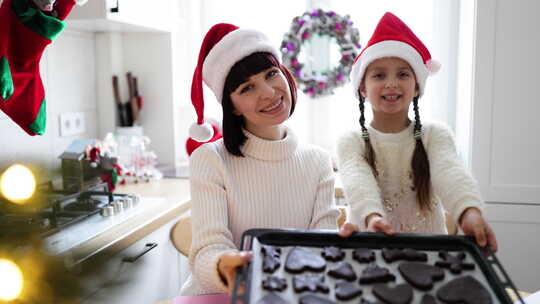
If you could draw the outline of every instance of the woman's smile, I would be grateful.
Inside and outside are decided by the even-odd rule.
[[[275,114],[281,112],[284,108],[283,97],[280,97],[271,104],[263,109],[260,111],[266,114]]]

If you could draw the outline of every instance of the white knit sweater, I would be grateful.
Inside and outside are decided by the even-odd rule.
[[[236,251],[240,244],[242,233],[251,228],[337,229],[338,212],[334,203],[334,177],[330,155],[318,147],[299,145],[295,135],[288,128],[286,136],[283,140],[272,141],[259,138],[245,131],[248,139],[241,149],[245,157],[234,156],[227,151],[222,140],[203,145],[192,154],[190,160],[190,170],[192,217],[192,244],[189,259],[192,275],[182,290],[182,295],[193,295],[222,292],[226,292],[226,288],[218,274],[217,265],[220,256],[227,252]]]
[[[365,144],[360,131],[350,132],[341,137],[338,143],[339,173],[343,183],[346,197],[350,205],[350,220],[359,226],[361,230],[366,230],[365,219],[370,213],[379,213],[387,218],[395,231],[405,232],[446,234],[445,210],[457,221],[464,210],[469,207],[476,207],[483,211],[484,207],[476,182],[463,165],[457,154],[452,132],[444,125],[436,123],[424,123],[422,140],[429,158],[433,195],[431,212],[422,212],[416,201],[416,193],[412,189],[413,183],[412,178],[411,161],[415,145],[413,134],[413,122],[406,129],[398,133],[382,133],[371,127],[367,127],[375,153],[379,178],[375,178],[370,167],[363,157]]]

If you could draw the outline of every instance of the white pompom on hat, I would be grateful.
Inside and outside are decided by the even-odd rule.
[[[414,71],[419,88],[419,96],[423,96],[426,80],[428,76],[436,73],[441,67],[440,63],[432,59],[429,50],[404,22],[390,12],[386,12],[380,20],[371,38],[368,43],[355,60],[350,75],[354,91],[356,97],[358,97],[358,89],[364,76],[366,70],[370,63],[378,59],[388,57],[396,57],[407,61]]]
[[[231,24],[221,23],[213,26],[206,35],[201,46],[197,66],[194,72],[192,83],[191,94],[192,103],[197,113],[197,122],[190,126],[189,133],[191,139],[202,143],[219,139],[214,133],[214,128],[204,120],[204,109],[203,82],[212,90],[218,102],[222,102],[224,86],[226,78],[231,68],[239,61],[245,57],[257,52],[268,52],[275,56],[278,61],[281,59],[277,50],[270,42],[267,36],[258,31],[247,29],[241,29]],[[191,154],[192,150],[187,152]]]

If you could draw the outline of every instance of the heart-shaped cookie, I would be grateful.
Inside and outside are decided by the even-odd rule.
[[[406,284],[401,284],[391,287],[385,284],[378,284],[373,287],[373,294],[382,301],[386,303],[393,304],[407,304],[411,303],[412,298],[413,294],[413,290],[412,287]]]
[[[437,297],[445,303],[453,303],[476,304],[491,304],[492,302],[491,296],[488,290],[477,280],[471,276],[463,276],[452,280],[440,287],[440,288],[437,292]]]
[[[349,300],[354,298],[362,294],[362,289],[361,289],[355,284],[348,282],[340,282],[336,284],[335,289],[335,295],[337,299],[342,300]]]
[[[413,286],[423,290],[430,290],[433,286],[434,281],[438,281],[444,279],[444,272],[441,268],[427,264],[419,262],[403,262],[397,267],[405,280]]]

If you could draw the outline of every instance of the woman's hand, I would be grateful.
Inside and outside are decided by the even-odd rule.
[[[372,232],[382,232],[388,235],[392,235],[396,233],[395,232],[392,228],[390,224],[388,222],[384,217],[377,213],[374,213],[369,215],[366,219],[366,221],[367,231]]]
[[[462,214],[459,222],[461,228],[465,235],[473,236],[480,247],[484,247],[488,244],[495,253],[497,250],[497,243],[495,235],[491,228],[482,216],[480,210],[474,207],[470,207],[465,210]]]
[[[227,286],[229,295],[232,295],[232,291],[236,275],[236,268],[249,262],[252,256],[252,253],[248,251],[243,251],[239,252],[234,252],[223,254],[220,258],[218,262],[218,270],[220,275],[225,282]]]

